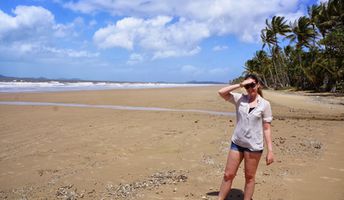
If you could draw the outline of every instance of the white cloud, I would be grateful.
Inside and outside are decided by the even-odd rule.
[[[29,6],[17,6],[13,11],[14,16],[9,15],[0,10],[0,40],[4,41],[19,40],[25,40],[31,38],[43,37],[50,34],[52,32],[52,28],[54,24],[54,17],[51,12],[41,7]]]
[[[132,65],[142,62],[144,59],[144,57],[140,54],[134,53],[129,56],[129,61],[128,59],[127,64]]]
[[[81,1],[71,1],[63,4],[63,6],[72,10],[90,14],[91,13],[103,12],[107,12],[113,15],[121,15],[132,16],[132,12],[137,13],[135,16],[141,15],[147,16],[147,13],[153,13],[149,16],[153,16],[161,14],[171,13],[172,10],[171,3],[177,5],[181,3],[172,1],[168,2],[163,0],[159,1],[155,0],[156,1],[145,1],[141,0],[137,1],[119,0],[85,0]]]
[[[1,45],[0,48],[0,54],[2,54],[9,58],[22,58],[26,57],[31,59],[34,60],[38,60],[41,58],[51,57],[60,58],[91,58],[98,57],[100,53],[93,53],[88,51],[82,50],[77,50],[65,48],[59,48],[51,46],[48,46],[39,42],[25,42],[22,41],[18,42],[14,42],[10,44],[6,45]]]
[[[293,22],[298,19],[302,16],[306,15],[305,14],[305,13],[301,11],[296,11],[298,12],[290,13],[277,13],[278,16],[282,16],[286,18],[284,19],[287,20],[289,22]]]
[[[90,25],[91,27],[97,25],[97,21],[93,19],[93,21],[92,19],[89,23],[89,27]]]
[[[225,68],[218,67],[206,68],[197,67],[192,65],[185,65],[180,68],[180,72],[183,74],[188,76],[189,77],[196,78],[199,80],[203,78],[210,77],[216,77],[225,75],[225,77],[227,73],[228,75],[230,71],[230,68],[229,67]]]
[[[79,32],[85,27],[85,23],[83,18],[81,17],[76,17],[72,22],[64,24],[54,24],[53,28],[54,34],[55,37],[66,38],[78,37],[79,36]]]
[[[208,73],[211,75],[218,76],[223,75],[221,76],[225,75],[225,76],[229,74],[230,70],[230,68],[211,68],[213,69],[209,69]]]
[[[68,49],[64,49],[52,47],[42,47],[41,50],[42,52],[51,53],[55,56],[65,57],[76,58],[89,58],[98,57],[99,55],[99,53],[93,53],[83,50],[77,51],[79,50]]]
[[[189,50],[180,49],[176,49],[157,51],[154,54],[152,58],[154,61],[154,59],[165,58],[172,57],[187,56],[191,56],[196,54],[201,51],[201,48],[198,46],[194,48]]]
[[[329,1],[327,0],[318,0],[317,3],[317,5],[320,5],[322,3],[327,3]]]
[[[293,19],[305,13],[301,9],[300,2],[296,0],[264,0],[260,1],[252,0],[241,1],[231,0],[200,0],[196,1],[188,0],[183,1],[163,0],[152,0],[148,1],[144,0],[131,1],[123,0],[80,0],[64,3],[64,6],[73,10],[89,14],[91,13],[106,12],[118,17],[122,17],[115,23],[99,29],[94,35],[93,39],[96,45],[101,48],[111,48],[118,47],[127,49],[133,51],[137,48],[141,48],[151,53],[153,59],[170,57],[194,55],[200,51],[200,43],[205,39],[213,36],[234,35],[238,37],[241,41],[250,42],[256,42],[260,41],[260,31],[265,25],[265,19],[277,14],[288,16],[288,18]]]
[[[298,8],[299,0],[264,0],[260,1],[252,0],[241,1],[231,0],[200,0],[196,1],[188,0],[183,1],[163,0],[152,0],[148,1],[144,0],[133,1],[121,0],[80,0],[76,2],[72,0],[64,5],[74,11],[78,11],[86,13],[99,12],[107,12],[117,16],[134,16],[143,18],[151,18],[160,15],[175,16],[197,21],[208,22],[225,21],[224,25],[230,26],[236,24],[241,26],[230,28],[240,30],[243,28],[249,28],[245,23],[252,21],[256,22],[262,18],[264,24],[264,19],[278,12],[284,12],[288,13],[293,12]],[[229,30],[228,26],[223,29]]]
[[[182,65],[181,72],[184,74],[191,76],[198,76],[204,74],[205,70],[202,69],[194,66],[192,65],[184,65],[183,67]]]
[[[212,50],[215,51],[222,51],[228,49],[228,46],[224,45],[216,45],[218,46],[214,46]]]
[[[98,56],[98,53],[93,53],[83,50],[76,50],[68,48],[59,48],[52,45],[52,40],[64,37],[77,36],[76,27],[80,27],[84,25],[84,20],[80,17],[75,18],[71,23],[65,24],[59,24],[55,22],[54,15],[48,10],[42,7],[34,6],[17,6],[12,12],[13,16],[5,13],[0,9],[0,53],[9,57],[7,58],[24,58],[25,56],[29,57],[33,60],[48,56],[52,57],[73,58],[87,57],[89,58]]]
[[[121,47],[124,48],[129,49],[129,50],[133,48],[133,42],[135,33],[134,30],[137,30],[140,26],[141,25],[143,20],[129,17],[130,18],[125,18],[119,21],[114,25],[108,25],[107,27],[99,29],[99,30],[94,33],[93,39],[97,46],[101,48]]]
[[[71,23],[63,24],[56,23],[54,15],[48,10],[42,7],[36,6],[24,6],[18,5],[12,12],[14,16],[7,14],[0,10],[0,41],[8,43],[22,41],[35,41],[46,42],[50,40],[55,37],[59,37],[61,38],[65,37],[78,36],[76,29],[79,29],[84,26],[84,22],[83,18],[79,17],[75,18]]]
[[[124,18],[113,25],[108,25],[107,27],[99,29],[94,35],[93,39],[97,46],[101,48],[107,48],[118,47],[125,48],[129,50],[133,50],[136,48],[141,48],[151,53],[153,59],[169,57],[173,57],[191,55],[197,54],[200,50],[198,43],[209,36],[209,31],[204,24],[193,21],[189,21],[182,19],[174,23],[170,23],[173,19],[172,17],[164,16],[159,16],[149,19],[145,19],[130,17]]]

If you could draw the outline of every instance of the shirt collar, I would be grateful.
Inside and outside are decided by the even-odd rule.
[[[258,95],[257,98],[257,105],[259,105],[263,98],[258,94],[256,95]],[[249,100],[248,95],[249,94],[244,95],[246,96],[246,98],[247,104]]]

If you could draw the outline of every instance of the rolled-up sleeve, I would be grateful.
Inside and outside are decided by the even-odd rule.
[[[271,106],[269,102],[266,102],[266,103],[263,113],[263,121],[266,122],[270,122],[268,123],[272,122],[273,116],[272,118],[272,113]]]
[[[228,101],[236,105],[239,100],[242,96],[243,95],[238,93],[232,92],[230,92],[231,96],[231,97]]]

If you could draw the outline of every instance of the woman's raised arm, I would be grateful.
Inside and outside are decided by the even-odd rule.
[[[218,93],[221,97],[227,101],[233,96],[229,93],[232,91],[241,87],[241,84],[233,84],[235,85],[230,85],[220,89],[218,92]]]

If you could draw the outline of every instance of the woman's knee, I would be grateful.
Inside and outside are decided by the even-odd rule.
[[[249,174],[245,173],[245,177],[246,181],[254,181],[255,179],[255,174]]]
[[[227,181],[233,180],[235,178],[236,174],[231,172],[225,172],[224,175],[224,180]]]

